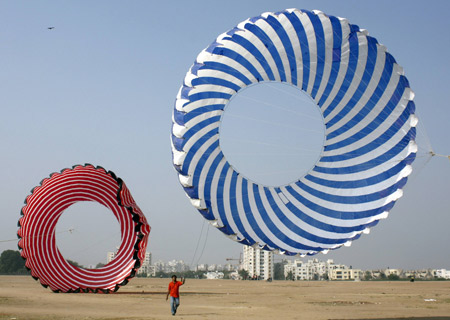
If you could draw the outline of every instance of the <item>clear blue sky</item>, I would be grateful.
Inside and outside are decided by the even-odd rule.
[[[365,29],[389,50],[404,69],[416,96],[415,100],[420,121],[419,141],[421,154],[429,151],[428,139],[436,153],[450,154],[449,132],[450,114],[448,81],[450,48],[448,15],[450,2],[446,1],[236,1],[0,1],[0,148],[0,193],[1,201],[0,224],[0,240],[15,239],[19,212],[29,191],[51,173],[76,164],[89,162],[113,171],[126,182],[152,227],[148,248],[156,259],[182,259],[189,263],[225,263],[225,258],[239,256],[242,247],[210,226],[206,240],[207,223],[198,242],[204,221],[186,198],[171,163],[170,132],[173,103],[184,76],[200,51],[211,43],[219,35],[246,19],[267,11],[277,11],[289,8],[318,9],[330,15],[341,16]],[[450,269],[449,245],[450,241],[450,163],[448,159],[435,157],[425,164],[424,157],[416,162],[415,170],[401,198],[388,218],[348,248],[342,248],[325,256],[317,255],[319,259],[333,258],[338,262],[361,268],[393,267],[408,268],[432,267]],[[60,230],[75,226],[75,232],[61,234],[61,247],[65,256],[85,264],[94,264],[105,259],[106,251],[112,249],[117,241],[118,224],[100,208],[79,206],[62,216]],[[17,242],[0,242],[0,251],[17,248]],[[280,105],[288,103],[280,99]]]

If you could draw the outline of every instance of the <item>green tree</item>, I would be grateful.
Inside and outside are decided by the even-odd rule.
[[[249,274],[247,270],[242,269],[238,271],[239,274],[243,280],[246,280],[248,278]]]
[[[371,273],[370,271],[366,271],[364,276],[364,280],[369,281],[367,280],[372,280],[372,278],[373,278]]]
[[[286,280],[294,280],[294,273],[291,271],[289,271],[286,277]]]
[[[390,274],[387,278],[388,280],[395,281],[399,280],[400,278],[398,275],[394,274]]]
[[[284,267],[285,263],[281,262],[276,262],[278,263],[274,263],[274,280],[284,280]]]
[[[21,256],[19,251],[9,250],[4,250],[0,256],[0,274],[27,274],[28,272],[25,266],[25,260]]]
[[[79,268],[84,268],[82,265],[75,261],[67,259],[67,262],[72,265]]]

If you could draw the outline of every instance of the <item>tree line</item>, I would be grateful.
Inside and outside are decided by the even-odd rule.
[[[6,250],[1,253],[0,258],[0,275],[26,275],[31,273],[25,266],[25,259],[21,257],[20,252],[16,250]],[[71,260],[67,260],[67,262],[74,266],[81,268],[84,268],[84,266],[75,261]],[[106,264],[98,263],[95,268],[99,268],[104,266]]]
[[[6,250],[1,253],[0,258],[0,274],[7,275],[25,275],[30,273],[25,266],[25,260],[21,256],[19,251],[11,250]]]

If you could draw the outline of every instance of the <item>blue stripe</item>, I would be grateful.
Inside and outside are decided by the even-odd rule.
[[[272,16],[268,16],[267,21],[272,27],[275,31],[282,42],[287,55],[290,67],[291,79],[292,84],[297,86],[297,65],[295,59],[295,54],[291,43],[288,35],[285,30],[281,24],[276,18]]]
[[[183,147],[186,142],[204,128],[213,123],[219,122],[221,117],[220,115],[216,115],[216,116],[211,117],[204,120],[198,123],[192,127],[187,130],[184,135],[184,140]]]
[[[403,81],[401,81],[402,78],[400,76],[400,80],[390,99],[383,109],[367,126],[358,132],[347,138],[341,141],[325,146],[324,149],[326,151],[337,149],[350,145],[363,138],[367,136],[371,133],[383,123],[393,111],[400,101],[402,96],[405,89],[405,85]],[[351,121],[354,121],[355,124],[360,122],[374,106],[370,106],[362,109],[358,114],[357,113]],[[343,128],[344,126],[342,128],[335,131],[340,131],[338,134],[345,132],[349,128]],[[374,99],[368,102],[378,103]],[[331,135],[331,132],[327,137]]]
[[[237,180],[238,176],[237,172],[233,170],[230,186],[230,207],[232,215],[233,220],[235,223],[239,231],[244,237],[248,242],[250,245],[255,243],[255,242],[249,235],[246,231],[243,225],[239,215],[239,211],[237,205],[237,196],[236,192]]]
[[[259,238],[264,241],[264,243],[272,247],[277,247],[264,233],[260,228],[257,222],[254,217],[254,215],[251,209],[250,204],[248,190],[248,182],[246,178],[242,179],[242,199],[244,210],[244,212],[249,224],[252,226],[252,229]],[[255,186],[253,183],[253,190]]]
[[[212,211],[211,195],[212,183],[214,176],[221,161],[224,157],[222,152],[219,152],[219,153],[213,161],[208,171],[207,175],[205,179],[204,192],[204,200],[207,207],[211,212],[211,221],[215,217]]]
[[[344,79],[334,99],[329,105],[323,112],[323,117],[326,118],[337,106],[345,96],[354,77],[358,61],[359,55],[358,57],[359,51],[359,44],[357,36],[353,33],[350,32],[348,42],[349,40],[349,58],[348,65]]]
[[[230,99],[232,95],[227,93],[218,92],[212,91],[205,91],[197,93],[196,93],[189,96],[189,99],[191,103],[197,101],[205,99]]]
[[[268,63],[265,58],[253,43],[252,43],[243,37],[237,34],[233,34],[231,38],[224,38],[224,40],[230,40],[243,47],[257,59],[265,71],[269,79],[273,81],[275,78],[271,69]]]
[[[301,22],[295,13],[291,13],[285,12],[284,14],[289,20],[293,26],[299,40],[302,56],[303,69],[303,73],[302,90],[306,91],[308,86],[310,67],[310,62],[309,49],[308,40],[303,26]]]
[[[320,86],[322,79],[325,62],[325,39],[322,22],[319,17],[315,14],[310,12],[306,12],[313,26],[315,32],[314,32],[316,40],[317,59],[316,70],[316,75],[311,93],[312,98],[314,99]]]
[[[171,137],[172,142],[176,150],[181,151],[183,150],[184,140],[183,138],[179,138],[172,134]],[[172,131],[173,133],[173,128]]]
[[[363,75],[356,90],[351,98],[347,103],[342,110],[326,123],[327,128],[331,127],[347,115],[355,106],[359,101],[364,94],[371,79],[375,68],[377,53],[376,39],[374,42],[374,38],[367,37],[368,46],[368,51],[366,63]],[[372,110],[367,104],[363,109],[363,110],[368,112]],[[329,136],[335,136],[333,131]],[[346,124],[350,123],[354,126],[353,122],[350,121]]]
[[[187,175],[190,164],[197,151],[201,148],[204,143],[212,137],[218,134],[218,128],[215,128],[208,132],[195,142],[191,148],[190,148],[185,157],[185,159],[182,166],[182,173],[183,175]]]
[[[199,69],[203,70],[207,70],[207,69],[219,71],[229,74],[237,78],[243,82],[247,85],[250,85],[252,82],[244,75],[235,69],[227,65],[221,63],[209,61],[208,61],[204,63],[204,65]]]
[[[308,200],[294,190],[291,186],[287,186],[286,189],[295,199],[311,210],[324,216],[337,219],[346,220],[350,220],[366,218],[374,216],[390,210],[394,205],[394,201],[385,205],[381,207],[369,210],[358,211],[346,212],[339,211],[323,207],[315,203]],[[291,203],[291,207],[295,207]]]
[[[186,123],[198,116],[202,115],[209,112],[215,111],[219,111],[224,110],[225,104],[211,104],[213,105],[208,105],[194,109],[188,113],[185,113],[183,121]]]
[[[398,131],[405,123],[409,118],[411,114],[410,110],[407,108],[405,108],[402,113],[392,125],[382,134],[377,138],[371,142],[357,149],[340,155],[328,156],[324,156],[320,158],[320,162],[331,162],[347,160],[355,158],[368,153],[376,149],[390,140]],[[365,129],[368,131],[374,131],[369,124]],[[352,141],[354,142],[356,139],[356,134]],[[366,130],[362,130],[359,132],[363,132]],[[346,140],[351,140],[350,138]]]
[[[280,208],[276,205],[272,196],[270,192],[266,191],[266,195],[268,199],[271,204],[272,209],[280,220],[292,231],[297,234],[309,240],[320,243],[329,244],[337,244],[344,243],[349,239],[334,239],[324,238],[310,233],[302,229],[287,218],[283,213]],[[355,228],[345,227],[338,227],[331,225],[323,223],[309,216],[296,207],[289,201],[286,206],[295,216],[307,224],[322,230],[339,233],[346,233],[355,231]],[[364,228],[360,229],[363,230]],[[289,187],[288,188],[293,189]]]
[[[376,184],[382,181],[384,181],[398,174],[408,164],[404,161],[398,162],[398,164],[386,171],[371,177],[363,179],[357,180],[338,181],[319,178],[315,176],[310,175],[306,175],[304,178],[318,184],[328,187],[339,189],[353,189],[360,188]]]
[[[281,58],[275,46],[272,41],[262,29],[256,25],[249,23],[245,24],[245,28],[251,32],[262,41],[270,53],[275,62],[282,82],[286,82],[286,77]]]
[[[226,192],[226,190],[224,190],[224,186],[226,178],[227,173],[230,168],[230,166],[228,162],[226,162],[220,174],[220,175],[217,188],[217,201],[216,199],[218,212],[221,220],[224,225],[220,230],[224,233],[228,235],[231,235],[237,233],[231,227],[226,216],[223,196]]]
[[[402,140],[389,150],[383,154],[375,158],[364,163],[359,164],[351,166],[334,168],[329,168],[317,166],[314,167],[313,170],[319,172],[330,174],[344,174],[355,173],[371,169],[394,158],[398,154],[408,145],[411,140],[414,140],[415,136],[415,128],[411,128],[407,134]]]
[[[175,123],[176,123],[182,126],[185,124],[185,120],[186,112],[180,111],[178,111],[175,107],[173,111],[173,116]]]
[[[291,235],[287,235],[282,232],[273,222],[269,216],[266,210],[262,201],[258,186],[253,183],[253,191],[255,202],[262,219],[269,230],[281,241],[285,243],[294,248],[302,250],[319,250],[322,248],[308,246],[298,242],[291,239]],[[295,226],[292,222],[288,220],[277,206],[275,206],[278,212],[274,211],[283,223],[285,225]],[[273,196],[272,198],[268,188],[264,187],[265,194],[269,193],[270,199],[266,198],[273,208],[274,201]],[[266,242],[271,244],[272,247],[279,247],[272,242]],[[305,236],[308,233],[304,232]],[[294,230],[293,233],[297,234]]]
[[[301,189],[317,198],[327,201],[335,203],[348,204],[359,204],[376,201],[376,200],[384,198],[392,194],[397,190],[402,188],[406,182],[406,178],[403,178],[394,184],[382,190],[372,193],[362,195],[354,196],[344,196],[329,194],[310,187],[300,181],[294,183]]]
[[[340,58],[340,49],[342,45],[342,29],[340,21],[335,17],[331,16],[330,19],[333,29],[333,50],[339,49],[339,56],[335,58],[333,56],[333,60],[329,78],[325,89],[320,100],[319,99],[318,105],[321,107],[325,102],[333,88],[338,75],[341,63]]]
[[[218,47],[214,49],[213,53],[219,55],[227,57],[237,62],[247,69],[258,81],[263,81],[264,79],[263,78],[254,66],[246,59],[243,56],[236,52],[232,50],[225,47]]]
[[[195,192],[193,197],[192,198],[198,199],[200,197],[198,193],[199,180],[205,164],[208,160],[210,155],[215,151],[215,149],[219,148],[219,140],[217,140],[211,144],[203,154],[202,152],[202,156],[196,164],[196,166],[193,175],[193,180],[192,184],[194,188]]]
[[[199,77],[191,80],[191,83],[193,87],[197,86],[198,85],[217,85],[229,88],[237,92],[241,89],[241,87],[234,83],[230,81],[224,79],[213,77]]]
[[[181,99],[184,99],[189,100],[189,93],[193,88],[191,86],[187,86],[183,84],[183,85],[181,89],[180,95]]]

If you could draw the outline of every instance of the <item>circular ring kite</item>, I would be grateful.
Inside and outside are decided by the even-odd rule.
[[[388,51],[364,30],[342,18],[326,15],[319,11],[304,11],[290,9],[281,12],[264,14],[247,20],[220,36],[208,47],[201,52],[187,74],[177,96],[173,113],[172,142],[173,162],[185,191],[191,202],[210,223],[237,242],[288,255],[310,255],[347,245],[385,218],[401,195],[417,151],[415,137],[417,120],[412,91],[402,69]],[[293,183],[276,187],[265,186],[251,181],[235,170],[224,156],[220,148],[219,133],[221,118],[230,99],[242,89],[262,81],[276,81],[296,86],[312,98],[322,114],[325,126],[325,141],[320,158],[310,171]]]
[[[22,257],[26,259],[26,267],[31,270],[31,275],[45,287],[49,287],[55,292],[99,292],[108,293],[117,291],[119,287],[127,284],[129,279],[133,277],[144,258],[150,229],[145,217],[134,201],[125,183],[112,172],[87,164],[84,166],[78,165],[54,174],[42,181],[40,186],[33,189],[31,194],[26,198],[25,205],[21,211],[22,216],[19,221],[18,238]],[[114,260],[103,267],[96,269],[85,269],[74,266],[65,260],[57,247],[55,237],[55,228],[59,218],[65,209],[80,201],[93,201],[101,204],[110,209],[120,223],[122,241]]]

